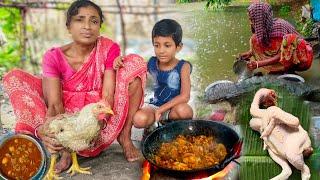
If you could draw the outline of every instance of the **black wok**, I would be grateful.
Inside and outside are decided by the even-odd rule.
[[[217,172],[221,170],[233,160],[239,157],[241,149],[242,142],[236,132],[226,124],[221,122],[217,122],[208,120],[180,120],[167,124],[156,129],[152,132],[143,140],[142,145],[142,152],[145,158],[153,165],[158,169],[167,173],[174,176],[187,176],[191,174],[202,172],[212,173]],[[170,142],[174,140],[178,135],[188,135],[195,136],[200,135],[213,136],[218,143],[223,143],[227,150],[227,156],[220,164],[205,168],[200,169],[188,170],[175,170],[162,167],[155,162],[154,156],[157,152],[163,142]]]

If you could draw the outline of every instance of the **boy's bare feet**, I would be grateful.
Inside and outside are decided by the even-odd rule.
[[[56,163],[55,167],[55,171],[56,173],[60,173],[66,170],[70,167],[71,163],[71,156],[70,152],[66,150],[62,150],[61,155],[60,153],[61,157],[60,160]]]
[[[128,160],[126,161],[132,162],[137,161],[141,156],[139,151],[134,145],[129,137],[127,137],[122,133],[118,136],[117,140],[121,146],[122,146],[125,157]]]

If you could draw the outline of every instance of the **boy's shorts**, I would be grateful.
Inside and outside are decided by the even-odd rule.
[[[162,114],[159,120],[159,123],[162,125],[166,123],[166,121],[167,123],[169,119],[169,115],[171,111],[170,109],[168,110],[163,113]],[[145,107],[149,107],[155,110],[156,110],[160,107],[149,103],[146,103],[142,106]]]
[[[162,113],[162,114],[159,121],[158,122],[154,122],[153,124],[148,127],[144,129],[143,138],[144,139],[153,131],[158,127],[170,122],[169,119],[169,115],[171,110],[167,110],[166,112]],[[143,106],[144,108],[147,107],[151,108],[155,110],[159,108],[160,107],[149,103],[145,103]]]

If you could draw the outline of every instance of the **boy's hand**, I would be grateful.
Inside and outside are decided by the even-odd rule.
[[[123,59],[125,59],[121,56],[119,56],[114,60],[113,65],[114,70],[118,70],[119,68],[124,67]]]
[[[155,109],[155,122],[158,122],[159,121],[162,114],[159,110],[158,108],[156,111]]]

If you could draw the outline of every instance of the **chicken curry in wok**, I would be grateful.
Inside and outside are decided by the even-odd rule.
[[[197,136],[187,136],[179,135],[176,139],[171,142],[166,143],[162,143],[157,154],[155,156],[155,160],[156,164],[162,167],[174,170],[192,170],[206,168],[211,167],[218,164],[224,160],[227,154],[226,147],[222,144],[215,141],[214,137],[201,135]]]
[[[0,147],[0,168],[1,174],[5,176],[10,179],[29,179],[39,170],[41,163],[42,158],[41,157],[41,153],[38,148],[36,144],[29,140],[24,138],[15,137],[8,140]]]

